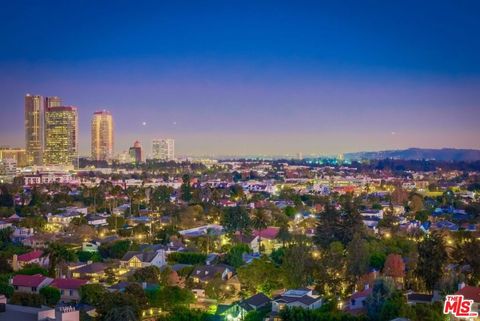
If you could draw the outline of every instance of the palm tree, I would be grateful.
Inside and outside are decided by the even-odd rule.
[[[123,305],[125,306],[116,306],[109,310],[105,316],[104,321],[138,321],[138,318],[132,306],[128,305]]]
[[[60,276],[61,272],[61,267],[57,274],[57,267],[62,265],[67,262],[75,260],[75,255],[64,245],[57,242],[48,243],[48,247],[44,251],[42,255],[44,257],[48,257],[49,261],[49,275],[54,277],[56,276]]]
[[[252,227],[259,232],[259,252],[261,252],[261,232],[268,227],[268,221],[269,223],[268,217],[263,209],[257,209],[259,210],[254,210],[252,220]]]

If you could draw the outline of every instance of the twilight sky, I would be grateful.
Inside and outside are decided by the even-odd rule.
[[[138,1],[27,1],[3,1],[0,11],[0,145],[24,146],[23,98],[26,93],[61,96],[67,105],[75,105],[79,108],[81,154],[88,155],[90,143],[89,124],[92,113],[99,109],[111,110],[116,124],[116,152],[124,150],[138,138],[150,152],[150,140],[155,137],[174,137],[178,154],[186,155],[305,154],[329,154],[353,151],[392,149],[410,147],[453,147],[480,148],[480,2],[475,0],[427,1],[279,1]]]

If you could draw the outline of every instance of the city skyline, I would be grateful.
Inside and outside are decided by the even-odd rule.
[[[15,19],[5,13],[1,23],[5,49],[0,54],[0,145],[24,147],[23,120],[23,97],[26,93],[59,96],[79,108],[80,155],[90,155],[90,115],[97,110],[108,109],[116,119],[116,152],[125,151],[138,139],[146,146],[156,137],[175,137],[179,155],[236,155],[335,154],[345,152],[423,147],[480,148],[478,120],[480,116],[480,65],[477,58],[480,52],[480,40],[475,36],[480,30],[480,22],[475,17],[479,4],[425,3],[404,2],[395,5],[374,3],[342,5],[304,2],[303,6],[268,1],[253,7],[249,4],[228,6],[218,2],[207,2],[203,7],[191,2],[183,5],[162,3],[118,4],[121,9],[111,11],[109,5],[90,2],[68,6],[24,2],[7,4],[5,12],[17,12]],[[56,15],[61,28],[41,17],[47,13]],[[101,19],[88,24],[91,12],[98,12]],[[53,36],[59,40],[45,47],[44,43]],[[30,19],[31,24],[22,24],[23,19]]]

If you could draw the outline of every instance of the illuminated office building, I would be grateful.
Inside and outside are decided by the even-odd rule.
[[[45,114],[45,148],[44,165],[76,165],[78,157],[78,119],[77,108],[72,106],[57,106],[47,108]]]
[[[25,146],[27,158],[27,163],[30,165],[42,165],[44,146],[44,109],[42,96],[26,94],[25,99],[24,121],[25,133]]]
[[[91,155],[92,159],[97,161],[102,160],[111,160],[113,155],[113,146],[114,142],[113,131],[113,119],[111,113],[104,110],[95,112],[92,118],[91,125]]]
[[[132,161],[133,162],[137,163],[137,164],[142,162],[142,149],[141,145],[139,141],[136,141],[133,146],[129,148],[129,154]]]
[[[167,161],[174,160],[174,139],[156,139],[152,141],[152,155],[153,159],[159,160],[163,160]]]
[[[62,101],[60,97],[55,96],[51,96],[49,97],[45,97],[45,105],[44,103],[45,110],[46,110],[51,107],[58,107],[62,106]]]
[[[23,167],[27,165],[28,165],[26,153],[25,149],[17,148],[0,147],[0,161],[7,160],[13,160],[16,164],[17,167]]]

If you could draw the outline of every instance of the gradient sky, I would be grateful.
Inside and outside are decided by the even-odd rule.
[[[23,98],[26,93],[61,96],[65,104],[78,106],[80,122],[80,146],[82,154],[88,155],[90,145],[89,124],[92,113],[99,109],[108,109],[113,113],[116,126],[116,152],[126,149],[138,138],[149,152],[152,137],[172,137],[176,139],[177,153],[193,155],[296,154],[329,154],[353,151],[392,149],[410,147],[453,147],[480,148],[480,1],[427,1],[244,1],[25,1],[2,1],[0,19],[0,145],[23,146]]]

